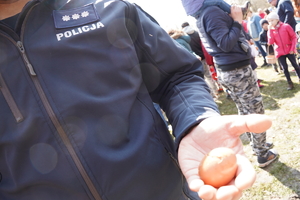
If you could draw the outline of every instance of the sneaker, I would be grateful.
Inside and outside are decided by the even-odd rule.
[[[259,88],[261,88],[265,86],[261,84],[261,80],[258,79],[257,82]]]
[[[293,82],[289,81],[288,83],[288,87],[287,90],[292,90],[294,87]]]
[[[270,150],[268,151],[266,156],[264,157],[257,157],[258,165],[259,167],[263,168],[267,166],[277,159],[279,156],[279,155],[276,151],[272,149],[273,150]]]
[[[231,96],[228,94],[227,94],[226,98],[230,100],[232,100]]]

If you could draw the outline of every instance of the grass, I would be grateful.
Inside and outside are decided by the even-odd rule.
[[[261,83],[266,86],[260,90],[263,97],[265,110],[265,114],[271,117],[273,121],[273,125],[267,132],[267,140],[274,143],[274,149],[280,154],[280,158],[269,166],[263,169],[256,166],[256,156],[252,155],[252,151],[249,142],[248,138],[244,135],[241,136],[246,154],[249,159],[253,164],[257,173],[257,178],[253,187],[245,191],[241,200],[291,200],[300,199],[300,116],[300,86],[298,78],[293,71],[293,67],[289,66],[291,77],[295,87],[292,91],[287,91],[287,82],[283,73],[278,76],[271,67],[256,68],[258,78],[265,80]],[[233,114],[237,114],[237,110],[235,105],[232,100],[226,99],[226,95],[222,93],[217,101],[220,111],[223,115]],[[262,65],[262,58],[258,57],[256,60],[258,66]]]

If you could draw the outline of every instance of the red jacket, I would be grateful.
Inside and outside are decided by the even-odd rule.
[[[202,43],[201,41],[202,50],[204,54],[204,55],[207,65],[212,66],[210,65],[214,65],[213,57],[209,54],[208,53],[205,48],[202,44]]]
[[[268,32],[268,44],[274,44],[275,55],[277,59],[280,56],[289,54],[291,51],[296,52],[296,48],[297,38],[296,34],[293,29],[290,25],[285,23],[279,22],[279,24],[274,28],[276,29],[270,29]]]

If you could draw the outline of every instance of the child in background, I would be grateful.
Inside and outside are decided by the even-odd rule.
[[[259,35],[262,30],[262,28],[260,24],[261,17],[257,14],[250,10],[248,13],[247,18],[248,16],[248,21],[247,23],[249,34],[252,38],[253,42],[254,40],[255,45],[259,50],[259,51],[263,57],[264,62],[263,63],[262,67],[268,66],[268,64],[266,60],[266,56],[267,54],[265,50],[261,45],[259,41]]]
[[[202,10],[210,6],[217,6],[221,9],[229,14],[231,13],[231,5],[226,2],[223,0],[181,0],[182,2],[182,4],[187,14],[188,15],[192,16],[197,18],[197,17]],[[244,6],[241,7],[243,14],[244,19],[246,19],[248,11],[250,7],[250,2],[248,1],[246,1],[244,5]]]
[[[296,44],[297,56],[298,64],[300,64],[300,23],[298,23],[295,28],[295,29],[297,36],[297,46]]]
[[[259,40],[260,44],[265,46],[266,50],[268,55],[274,55],[274,50],[272,45],[268,46],[268,35],[267,37],[268,27],[269,23],[268,22],[266,19],[261,19],[260,22],[261,28],[262,26],[262,31],[259,36]],[[272,65],[272,66],[274,70],[277,74],[280,74],[279,69],[277,63],[273,64]]]
[[[269,30],[267,34],[268,34],[268,45],[276,44],[275,45],[274,47],[275,51],[275,55],[282,67],[286,78],[288,83],[288,87],[287,90],[291,90],[295,87],[294,86],[292,81],[288,70],[288,66],[286,60],[288,58],[294,68],[300,82],[300,68],[296,60],[295,53],[297,53],[296,48],[297,38],[296,34],[293,29],[289,24],[284,23],[279,20],[279,16],[275,12],[271,12],[267,17],[269,24],[268,28]]]
[[[257,72],[254,70],[258,67],[255,61],[255,59],[258,55],[259,53],[251,36],[244,30],[243,29],[245,37],[249,44],[251,48],[251,54],[252,56],[250,60],[250,64],[255,76],[257,80],[258,87],[261,88],[265,86],[261,84],[261,80],[257,78]]]

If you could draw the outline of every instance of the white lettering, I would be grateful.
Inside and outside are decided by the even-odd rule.
[[[97,28],[100,28],[105,26],[100,22],[97,23]]]
[[[74,35],[80,34],[74,30],[76,29],[73,29],[72,32],[73,36]]]
[[[95,30],[97,28],[95,24],[92,24],[90,28],[91,30]]]
[[[68,38],[82,33],[89,32],[89,31],[98,29],[104,27],[104,25],[100,22],[96,22],[98,23],[91,24],[90,26],[84,25],[86,26],[78,27],[77,29],[73,29],[69,31],[63,32],[65,33],[60,33],[56,34],[57,40],[60,41],[64,38]]]
[[[83,26],[82,29],[84,32],[88,32],[90,30],[88,26]]]
[[[60,34],[56,34],[57,40],[60,41],[63,36],[63,33],[58,33]]]
[[[67,38],[72,36],[72,32],[70,31],[66,31],[64,34],[65,37]]]

